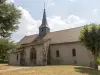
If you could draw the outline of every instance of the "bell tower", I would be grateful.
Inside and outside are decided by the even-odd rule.
[[[40,27],[39,28],[39,35],[40,37],[44,37],[46,34],[50,32],[50,27],[49,29],[46,17],[46,12],[44,7],[43,18],[42,19],[42,23]]]

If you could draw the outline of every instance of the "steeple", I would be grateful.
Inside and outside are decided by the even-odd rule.
[[[48,27],[46,16],[46,12],[44,8],[44,10],[43,17],[41,26],[39,27]]]
[[[44,5],[44,10],[43,14],[42,23],[40,27],[39,28],[39,35],[40,37],[44,37],[50,30],[48,26],[47,19],[46,18],[46,14],[45,7]]]

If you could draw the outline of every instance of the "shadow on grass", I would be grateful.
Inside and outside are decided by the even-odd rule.
[[[91,68],[83,67],[75,67],[75,71],[78,72],[82,73],[82,74],[95,75],[100,75],[100,70],[96,70]]]

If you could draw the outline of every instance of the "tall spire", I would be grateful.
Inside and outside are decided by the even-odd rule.
[[[43,14],[42,23],[40,27],[48,27],[46,16],[45,4],[46,0],[44,2],[44,10]]]
[[[47,23],[46,15],[45,6],[45,2],[44,4],[44,10],[43,14],[42,23],[40,27],[39,28],[39,35],[40,37],[44,37],[46,34],[50,32],[50,30]]]
[[[46,14],[45,7],[44,10],[42,22],[41,26],[44,26],[42,27],[47,26],[48,26],[47,23]]]

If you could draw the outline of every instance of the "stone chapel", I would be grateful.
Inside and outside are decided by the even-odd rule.
[[[28,66],[45,65],[76,65],[87,66],[91,66],[93,62],[93,57],[92,53],[83,46],[81,44],[79,40],[78,39],[80,32],[80,30],[84,27],[78,27],[70,29],[63,30],[52,32],[50,32],[50,29],[47,22],[46,15],[46,11],[44,8],[42,23],[39,28],[39,34],[35,34],[27,36],[25,36],[17,43],[20,44],[20,48],[19,46],[16,50],[11,51],[9,54],[9,64],[12,65],[19,65],[24,66],[24,65]]]

